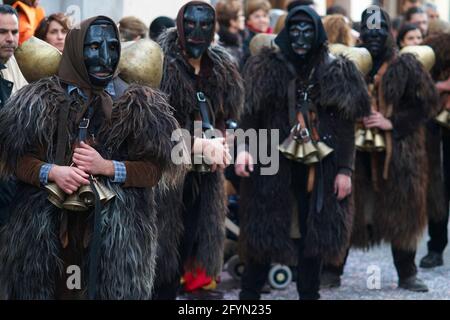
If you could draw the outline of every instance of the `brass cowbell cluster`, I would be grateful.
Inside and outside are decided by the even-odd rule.
[[[57,207],[61,209],[65,209],[71,211],[82,212],[87,210],[95,205],[95,194],[90,185],[85,185],[79,188],[79,190],[71,195],[66,195],[64,191],[58,187],[54,182],[45,187],[49,194],[48,200]],[[105,204],[115,197],[114,193],[102,183],[92,176],[92,178],[94,187],[99,195],[101,203]]]
[[[356,133],[355,142],[357,150],[367,152],[383,152],[386,148],[385,140],[383,136],[378,129],[365,129],[359,128]]]
[[[328,146],[324,143],[320,141],[312,141],[308,128],[302,128],[300,124],[293,127],[289,136],[278,148],[281,153],[287,158],[294,161],[300,162],[306,165],[310,165],[319,162],[333,152],[333,149]]]

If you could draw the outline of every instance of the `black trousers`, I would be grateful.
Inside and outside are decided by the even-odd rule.
[[[322,261],[321,257],[307,257],[304,255],[305,249],[305,240],[307,232],[307,219],[309,211],[309,205],[310,197],[307,193],[307,178],[308,168],[301,164],[294,164],[293,176],[292,179],[293,183],[292,187],[295,191],[298,199],[299,215],[299,221],[301,238],[298,242],[298,261],[297,270],[298,274],[297,285],[297,289],[299,294],[299,298],[303,300],[314,300],[320,298],[319,290],[320,288],[320,277]],[[241,284],[242,288],[240,295],[240,300],[260,300],[261,291],[267,279],[269,270],[271,266],[270,262],[263,264],[254,263],[250,261],[246,264]]]
[[[429,226],[428,230],[430,239],[428,243],[428,251],[432,251],[437,252],[442,254],[444,251],[448,243],[448,229],[449,215],[450,211],[448,211],[445,217],[442,221],[436,222],[429,220]],[[450,200],[450,132],[447,131],[443,136],[443,159],[444,175],[444,179],[446,186],[446,197],[447,204]]]
[[[178,247],[178,251],[180,255],[180,262],[178,274],[174,275],[171,281],[155,286],[153,296],[153,300],[175,300],[179,291],[181,278],[184,273],[184,265],[191,257],[196,245],[194,236],[197,232],[200,216],[200,199],[201,195],[194,193],[197,188],[192,185],[201,183],[201,175],[192,171],[186,176],[183,193],[183,201],[184,205],[183,216],[183,220],[184,230],[181,241]],[[156,276],[160,273],[165,271],[157,269]]]

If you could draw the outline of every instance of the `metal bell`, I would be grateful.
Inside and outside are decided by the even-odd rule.
[[[365,141],[364,139],[365,145],[368,145],[373,146],[374,139],[374,135],[372,131],[373,130],[367,129],[365,132]]]
[[[103,183],[96,180],[94,181],[94,185],[99,195],[101,203],[104,204],[105,204],[111,200],[116,196],[114,192],[112,191],[105,185]]]
[[[376,132],[374,136],[374,147],[375,151],[380,152],[384,151],[386,147],[385,142],[384,136],[378,132]]]
[[[355,144],[357,149],[361,151],[365,151],[365,130],[361,129],[358,129],[356,133]]]
[[[436,117],[436,121],[441,125],[447,128],[450,128],[450,113],[448,110],[444,110]]]
[[[58,208],[61,209],[63,209],[63,201],[62,201],[58,198],[56,197],[52,194],[50,194],[47,199],[48,199],[49,203],[50,202]]]
[[[63,204],[63,208],[69,211],[83,212],[88,210],[88,208],[83,201],[79,198],[78,193],[71,194],[73,195],[68,196],[66,200]]]
[[[311,155],[304,159],[303,162],[306,165],[311,165],[319,162],[320,160],[317,154],[311,154]]]
[[[88,206],[94,206],[95,202],[95,194],[90,185],[84,185],[79,189],[78,194],[79,198]]]
[[[202,155],[194,155],[192,161],[192,171],[198,172],[201,173],[210,173],[211,171],[211,167],[209,164],[205,163],[204,158]]]
[[[62,189],[58,187],[56,183],[52,183],[45,186],[45,188],[49,194],[48,200],[54,204],[58,207],[61,208],[63,202],[64,202],[66,195]],[[55,202],[59,203],[61,205],[56,205]]]
[[[319,155],[318,154],[318,150],[317,149],[311,140],[310,140],[307,142],[303,143],[303,147],[305,159],[306,158],[310,157]]]
[[[118,68],[120,73],[120,77],[128,83],[135,83],[148,86],[152,88],[159,88],[162,79],[164,56],[161,47],[154,41],[146,39],[141,39],[141,40],[129,43],[123,46],[120,60]]]
[[[278,148],[281,153],[287,158],[291,160],[295,160],[296,159],[296,155],[299,144],[293,137],[291,134]]]
[[[297,143],[297,149],[295,155],[295,160],[298,161],[302,162],[305,159],[304,146],[305,145]]]
[[[56,185],[56,183],[52,183],[45,186],[45,188],[48,192],[49,193],[48,200],[50,202],[58,208],[62,209],[63,207],[63,202],[65,201],[66,195],[63,190]]]
[[[318,152],[318,156],[320,160],[324,159],[325,158],[334,151],[334,150],[327,145],[323,142],[320,141],[316,143],[316,148]]]

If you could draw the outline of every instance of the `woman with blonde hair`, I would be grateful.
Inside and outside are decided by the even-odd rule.
[[[347,18],[340,14],[335,14],[324,17],[323,22],[328,38],[329,44],[342,44],[348,46],[355,46],[355,40],[352,34],[352,30],[349,22]]]

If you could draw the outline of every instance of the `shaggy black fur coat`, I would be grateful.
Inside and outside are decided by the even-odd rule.
[[[158,269],[156,282],[162,285],[178,276],[180,267],[179,246],[183,233],[189,233],[193,230],[184,230],[182,213],[183,209],[183,189],[192,189],[194,198],[201,194],[200,215],[198,229],[191,237],[195,237],[196,248],[192,257],[196,264],[205,268],[208,275],[215,276],[221,271],[223,260],[223,247],[225,235],[226,197],[224,187],[224,178],[223,173],[218,172],[211,174],[201,174],[201,183],[185,186],[186,180],[173,189],[158,187],[159,207],[158,224],[161,234],[158,250]],[[229,119],[238,120],[243,104],[244,97],[242,80],[237,68],[229,54],[222,48],[218,46],[211,46],[206,53],[208,62],[209,76],[196,78],[192,71],[178,44],[178,37],[176,29],[170,29],[158,39],[165,55],[163,79],[160,89],[168,95],[170,105],[175,108],[175,116],[183,128],[189,129],[193,122],[193,112],[197,106],[196,94],[197,90],[202,90],[209,101],[213,111],[214,127],[222,130],[225,129],[225,121]],[[189,172],[190,176],[200,176],[196,173]],[[198,181],[198,179],[189,179],[189,181]]]
[[[316,69],[314,103],[317,107],[319,119],[319,136],[335,151],[321,162],[324,185],[324,206],[318,213],[315,205],[310,205],[305,248],[307,256],[321,256],[327,261],[337,263],[343,259],[349,242],[352,223],[351,203],[349,199],[339,202],[333,192],[335,178],[342,166],[352,169],[354,152],[354,123],[357,118],[368,114],[370,107],[366,85],[362,76],[353,63],[341,57],[335,59],[330,57],[325,46]],[[297,251],[290,237],[292,211],[297,207],[291,185],[294,163],[279,153],[279,172],[271,177],[258,174],[259,164],[255,168],[255,173],[241,182],[240,223],[240,253],[244,260],[263,263],[277,262],[288,264]],[[244,70],[244,79],[246,87],[246,103],[242,123],[243,129],[280,129],[280,143],[284,141],[291,130],[288,107],[288,88],[290,81],[296,77],[285,57],[275,49],[263,49],[261,53],[249,59]],[[315,204],[318,192],[316,180],[310,203]]]
[[[430,219],[437,222],[442,221],[445,217],[449,210],[450,188],[450,179],[448,178],[450,170],[448,166],[450,157],[450,151],[448,147],[450,144],[450,129],[439,125],[432,119],[429,124],[429,128],[427,137],[428,145],[427,154],[429,158],[430,185],[428,195],[428,214]],[[439,33],[426,38],[424,44],[432,47],[436,55],[436,62],[431,72],[432,77],[435,82],[446,81],[450,76],[450,34],[446,33]],[[449,102],[450,92],[441,93],[441,100],[439,106],[443,107]],[[444,109],[440,108],[438,114]],[[441,141],[443,149],[441,153]],[[445,190],[444,183],[447,185]]]
[[[55,287],[59,274],[65,274],[61,257],[60,226],[64,212],[56,207],[47,200],[48,194],[46,189],[20,183],[10,220],[0,231],[0,293],[2,299],[56,299]],[[117,196],[104,206],[102,211],[101,238],[97,290],[97,299],[150,299],[154,281],[157,233],[156,222],[156,210],[153,188],[124,188],[105,179],[104,182]],[[77,137],[78,127],[74,120],[81,107],[79,95],[68,95],[64,86],[56,76],[40,80],[21,89],[0,112],[0,151],[3,177],[14,173],[17,161],[26,154],[40,155],[39,159],[50,164],[55,162],[58,115],[58,108],[64,104],[69,104],[68,142]],[[111,122],[105,122],[100,131],[97,150],[107,159],[138,161],[151,161],[159,165],[166,181],[176,179],[171,174],[176,171],[170,160],[172,145],[170,135],[178,126],[164,95],[147,87],[132,85],[123,92],[116,91],[117,99],[113,106]],[[87,264],[82,266],[82,288],[86,287],[89,258]],[[68,143],[66,157],[72,154],[72,144]],[[45,150],[42,154],[36,150]]]
[[[382,178],[385,159],[385,153],[373,153],[357,152],[355,178],[355,203],[356,213],[352,241],[355,246],[365,248],[378,244],[382,241],[390,242],[395,248],[414,251],[427,223],[427,193],[429,177],[428,164],[426,141],[426,125],[430,118],[436,114],[437,102],[437,93],[431,78],[414,56],[407,54],[392,59],[385,73],[382,77],[380,86],[383,93],[383,98],[389,110],[383,115],[389,118],[393,124],[392,139],[392,158],[390,162],[387,180]],[[376,177],[372,176],[371,156],[375,156]],[[378,190],[374,190],[373,177],[378,180]]]

